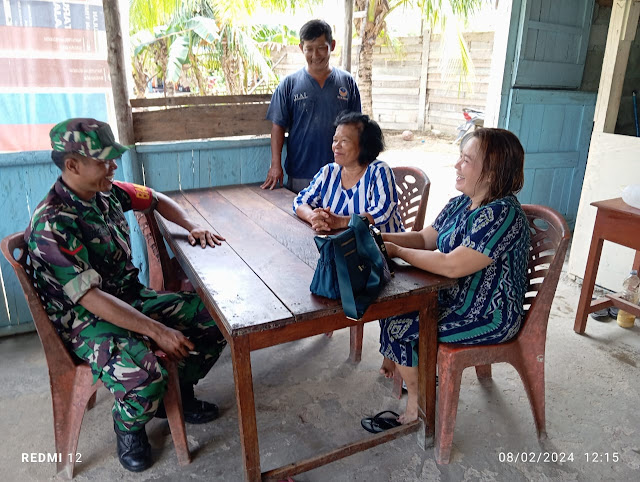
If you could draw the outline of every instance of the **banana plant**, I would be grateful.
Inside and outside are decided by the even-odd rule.
[[[270,51],[274,46],[279,36],[289,40],[293,31],[286,28],[277,29],[255,23],[254,14],[258,5],[267,7],[272,10],[283,11],[319,3],[319,0],[296,1],[292,0],[185,0],[181,2],[173,0],[130,0],[131,33],[134,62],[134,77],[139,94],[144,91],[147,78],[157,75],[169,82],[176,82],[185,71],[195,78],[201,93],[207,93],[208,86],[204,78],[215,72],[223,71],[227,94],[247,93],[248,85],[258,77],[276,79],[271,67]]]

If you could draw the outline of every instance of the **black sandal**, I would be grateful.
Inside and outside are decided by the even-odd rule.
[[[611,316],[610,309],[611,308],[605,308],[600,310],[590,313],[590,317],[595,320],[598,321],[602,322],[609,321],[609,317]],[[596,299],[595,297],[592,297],[592,301]]]
[[[381,412],[374,416],[361,419],[361,426],[366,430],[371,433],[377,434],[392,428],[402,425],[397,419],[399,415],[393,411],[387,410]],[[382,417],[382,415],[387,413],[392,415],[396,418],[386,417]]]

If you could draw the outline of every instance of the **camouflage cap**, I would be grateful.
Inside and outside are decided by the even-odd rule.
[[[84,156],[102,160],[108,160],[120,157],[128,148],[116,142],[112,130],[108,124],[91,118],[72,118],[59,123],[51,129],[50,134],[52,149],[59,152],[71,152],[78,153]]]

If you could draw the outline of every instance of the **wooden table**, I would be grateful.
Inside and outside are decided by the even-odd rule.
[[[588,314],[598,310],[614,306],[640,317],[640,307],[624,300],[614,294],[610,294],[595,300],[591,300],[603,245],[605,240],[637,250],[632,269],[640,270],[640,210],[632,207],[623,202],[621,198],[607,200],[590,203],[596,207],[597,211],[585,273],[574,326],[574,331],[581,334],[585,332]],[[626,273],[620,273],[621,281],[625,278]]]
[[[362,321],[366,322],[414,310],[420,310],[419,367],[419,420],[344,446],[325,454],[261,473],[250,355],[251,351],[355,325],[356,321],[345,318],[340,302],[311,294],[309,289],[318,257],[313,230],[293,214],[291,208],[294,194],[284,189],[265,191],[256,186],[245,185],[169,193],[196,221],[212,228],[228,240],[222,246],[206,250],[189,245],[184,230],[158,216],[159,228],[211,314],[218,324],[230,347],[234,373],[242,453],[246,479],[250,481],[280,479],[304,472],[411,432],[420,431],[418,441],[423,448],[433,444],[435,413],[435,372],[437,349],[437,290],[453,285],[454,280],[427,273],[408,266],[400,267],[377,301],[367,311]]]

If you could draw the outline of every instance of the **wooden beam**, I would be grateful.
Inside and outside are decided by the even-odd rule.
[[[422,33],[422,47],[421,68],[419,88],[418,113],[417,126],[419,130],[424,131],[425,129],[425,124],[427,105],[427,86],[429,62],[430,38],[431,33],[427,22],[423,20],[424,27]]]
[[[104,17],[107,40],[107,58],[109,66],[118,135],[118,141],[125,146],[131,146],[135,143],[134,138],[132,112],[129,102],[129,94],[127,83],[125,58],[129,59],[124,53],[121,20],[118,1],[103,0]],[[135,149],[130,149],[123,157],[122,166],[125,180],[131,182],[142,184],[144,180],[141,163],[138,161]]]
[[[269,103],[271,99],[271,94],[257,94],[253,95],[237,95],[215,96],[187,96],[165,97],[142,99],[130,99],[131,108],[139,108],[159,106],[166,107],[180,106],[201,105],[241,104],[262,103]]]
[[[353,6],[354,0],[344,0],[345,6],[344,32],[342,54],[342,69],[351,72],[351,57],[352,41],[353,19]]]
[[[133,113],[135,142],[148,142],[184,140],[246,135],[257,135],[270,133],[272,125],[270,121],[265,120],[268,104],[255,103],[257,104],[231,104],[214,106],[204,105],[137,112]]]
[[[594,132],[614,133],[616,123],[631,44],[634,39],[640,15],[640,0],[615,0],[612,10],[604,56],[594,119]]]
[[[130,145],[134,144],[133,125],[131,110],[129,103],[129,96],[127,87],[126,68],[119,10],[119,2],[115,1],[103,0],[103,6],[107,45],[108,62],[110,73],[116,117],[119,143],[126,145]]]
[[[373,447],[389,441],[399,437],[419,430],[422,424],[421,420],[417,420],[404,425],[390,429],[363,440],[345,445],[328,453],[319,455],[271,470],[262,473],[262,481],[272,481],[279,480],[305,472]]]

